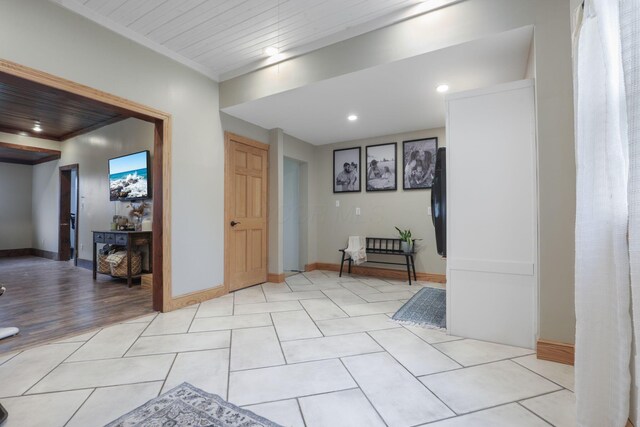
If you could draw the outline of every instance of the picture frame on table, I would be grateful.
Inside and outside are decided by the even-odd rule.
[[[403,190],[409,190],[428,189],[432,188],[435,169],[436,154],[438,147],[438,137],[427,138],[403,141]]]
[[[348,148],[333,150],[333,193],[339,193],[361,192],[361,147]]]
[[[365,152],[366,160],[366,192],[387,191],[397,191],[397,142],[389,143],[379,144],[366,146]]]

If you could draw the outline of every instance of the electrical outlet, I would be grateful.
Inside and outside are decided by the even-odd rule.
[[[430,206],[429,208],[428,206],[427,211],[428,216],[432,216],[432,210]]]
[[[81,242],[79,246],[81,251],[82,249],[83,251],[83,245]]]
[[[335,206],[338,207],[340,207],[340,201],[338,200],[335,201]]]
[[[356,216],[361,215],[361,209],[358,207],[356,207],[355,214],[358,215]]]

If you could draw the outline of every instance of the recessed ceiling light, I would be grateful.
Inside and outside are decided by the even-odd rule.
[[[39,121],[36,121],[33,128],[31,129],[35,132],[42,132],[42,128]]]
[[[273,46],[269,46],[264,49],[264,53],[268,56],[274,56],[278,54],[279,53],[279,49],[277,47]]]
[[[445,84],[440,84],[442,85],[437,86],[436,90],[440,93],[444,93],[448,91],[449,89],[449,85]]]
[[[347,117],[349,121],[354,121],[358,119],[358,116],[353,114]]]

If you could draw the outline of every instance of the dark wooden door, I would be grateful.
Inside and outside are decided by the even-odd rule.
[[[58,259],[62,261],[66,261],[70,260],[72,256],[71,251],[71,213],[72,171],[75,170],[77,175],[78,169],[77,165],[60,166],[60,187],[59,210]],[[77,215],[75,221],[76,239],[74,259],[77,259],[77,238],[78,232],[77,221]]]

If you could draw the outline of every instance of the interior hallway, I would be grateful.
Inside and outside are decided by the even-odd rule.
[[[338,278],[336,272],[316,271],[288,277],[286,283],[266,283],[166,314],[154,314],[20,353],[0,354],[0,398],[11,415],[5,427],[54,426],[99,426],[113,420],[185,381],[285,426],[419,426],[458,427],[478,425],[532,427],[537,426],[575,426],[574,367],[538,360],[532,350],[449,336],[440,331],[399,325],[388,318],[409,298],[424,286],[443,286],[422,281],[409,287],[406,283],[354,276]]]
[[[72,266],[71,262],[62,262],[36,257],[29,256],[0,258],[0,283],[8,289],[0,299],[0,327],[14,326],[20,328],[20,334],[0,341],[0,355],[6,352],[52,341],[147,314],[153,313],[151,291],[142,289],[138,284],[128,289],[126,281],[113,279],[101,274],[94,283],[91,270]]]

